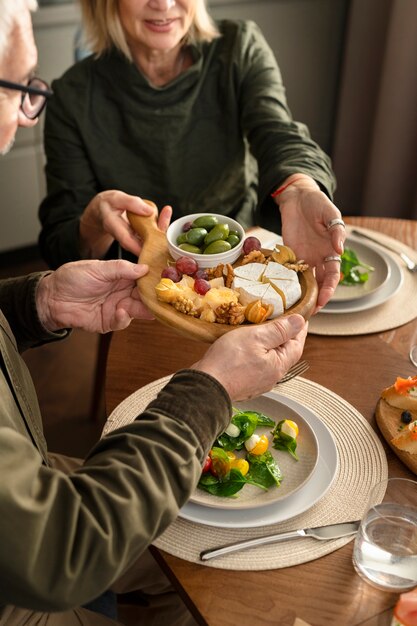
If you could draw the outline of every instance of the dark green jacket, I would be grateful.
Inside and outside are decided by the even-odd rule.
[[[174,207],[174,218],[194,212],[216,212],[234,217],[246,227],[255,223],[276,231],[280,229],[279,212],[268,194],[292,173],[303,172],[312,176],[330,196],[335,187],[329,159],[310,137],[306,127],[294,121],[286,104],[285,91],[274,56],[257,26],[252,22],[223,21],[219,25],[221,36],[210,43],[200,44],[192,48],[194,63],[188,70],[166,86],[156,88],[150,85],[135,65],[115,51],[97,59],[90,57],[75,65],[53,84],[54,97],[49,102],[46,115],[45,136],[47,195],[40,208],[42,227],[40,243],[43,256],[51,267],[80,258],[78,247],[79,217],[89,202],[100,190],[115,189],[153,200],[159,208],[168,203]],[[259,169],[259,179],[249,154],[249,146]]]
[[[101,594],[135,561],[146,548],[174,519],[195,488],[203,462],[214,439],[227,426],[231,413],[230,401],[224,389],[212,377],[196,371],[184,370],[176,374],[137,421],[106,436],[93,448],[79,469],[67,474],[52,467],[49,463],[36,394],[30,375],[19,353],[19,349],[61,337],[64,333],[47,333],[41,325],[35,312],[35,293],[39,275],[0,282],[0,305],[10,322],[0,313],[0,619],[4,605],[13,605],[41,611],[66,610],[83,604]]]

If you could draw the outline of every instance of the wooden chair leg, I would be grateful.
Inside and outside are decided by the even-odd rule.
[[[94,376],[92,396],[89,414],[90,420],[94,421],[98,421],[100,417],[100,410],[103,405],[104,401],[105,375],[107,359],[112,333],[110,332],[99,336],[97,355]]]

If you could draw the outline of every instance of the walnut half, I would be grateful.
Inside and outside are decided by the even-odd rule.
[[[237,303],[226,303],[219,306],[215,309],[216,322],[219,323],[233,325],[237,325],[242,324],[245,320],[245,306]]]

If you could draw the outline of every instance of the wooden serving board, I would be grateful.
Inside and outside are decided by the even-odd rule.
[[[207,322],[179,312],[172,306],[157,299],[155,288],[161,277],[161,272],[167,265],[168,260],[174,261],[168,251],[166,236],[157,226],[157,212],[155,207],[155,214],[150,216],[140,216],[128,212],[128,218],[132,227],[141,238],[143,242],[143,247],[138,262],[149,265],[149,272],[137,281],[138,288],[143,302],[153,313],[157,319],[189,338],[211,343],[224,334],[241,326],[236,326]],[[283,314],[300,313],[307,321],[315,309],[318,293],[318,287],[313,273],[310,269],[299,275],[302,295],[299,301]],[[239,265],[239,259],[234,265]]]
[[[417,474],[417,455],[399,449],[391,443],[391,440],[399,434],[399,428],[401,425],[401,414],[403,410],[392,406],[386,402],[383,398],[380,398],[377,405],[375,413],[376,421],[383,436],[392,450],[400,459],[413,473]]]

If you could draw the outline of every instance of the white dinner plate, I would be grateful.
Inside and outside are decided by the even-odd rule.
[[[319,311],[319,314],[339,314],[361,312],[375,307],[386,302],[396,294],[402,285],[404,279],[402,270],[398,263],[389,255],[381,251],[385,258],[388,264],[390,272],[389,278],[379,290],[362,298],[345,302],[334,302],[330,301],[324,308]]]
[[[369,279],[363,283],[352,285],[338,285],[330,302],[343,302],[361,299],[368,296],[382,288],[384,284],[388,281],[391,271],[385,255],[377,248],[369,244],[357,241],[355,238],[348,237],[344,244],[345,249],[351,249],[356,255],[359,261],[373,268],[373,270],[366,270],[366,268],[359,268],[362,273],[368,271]]]
[[[269,450],[281,470],[283,477],[280,487],[272,486],[266,491],[254,485],[247,484],[233,497],[218,497],[198,488],[189,501],[201,505],[226,509],[242,509],[257,508],[274,502],[283,501],[301,488],[310,477],[318,461],[319,446],[314,432],[306,419],[287,405],[277,401],[276,396],[270,397],[265,394],[256,398],[235,404],[236,408],[242,410],[250,410],[263,413],[278,423],[282,419],[290,419],[297,423],[299,429],[296,452],[299,460],[294,459],[288,452],[272,448],[271,428],[256,428],[256,434],[267,436],[270,443]],[[238,458],[245,458],[246,449],[235,453]]]
[[[265,526],[290,519],[308,510],[325,495],[334,480],[338,466],[338,455],[336,445],[331,433],[327,426],[308,408],[295,401],[280,394],[269,393],[264,395],[288,407],[304,418],[311,426],[316,436],[319,448],[319,452],[317,464],[309,479],[304,483],[302,487],[290,495],[283,501],[270,504],[253,509],[244,509],[234,510],[209,507],[190,502],[183,506],[179,513],[180,517],[193,522],[211,526],[230,528],[241,528]]]

